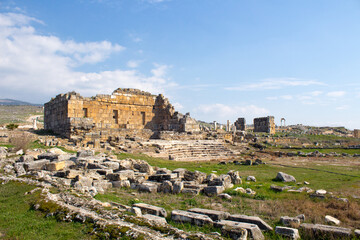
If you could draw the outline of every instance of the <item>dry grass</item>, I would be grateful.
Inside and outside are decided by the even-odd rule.
[[[34,136],[29,133],[25,132],[13,132],[9,138],[9,143],[13,145],[14,146],[14,150],[17,151],[21,149],[23,149],[24,153],[29,147],[31,142],[32,142],[35,140]]]

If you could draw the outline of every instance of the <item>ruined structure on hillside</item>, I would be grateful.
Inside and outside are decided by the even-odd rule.
[[[195,120],[191,118],[189,114],[183,115],[175,111],[174,108],[164,96],[160,94],[158,96],[142,91],[135,89],[123,89],[119,88],[110,95],[98,95],[89,98],[80,96],[78,93],[72,92],[58,95],[45,104],[44,115],[44,129],[51,130],[67,138],[96,139],[107,140],[109,136],[126,135],[133,133],[150,138],[155,132],[160,131],[192,132],[200,130],[199,126]]]
[[[234,124],[236,128],[236,130],[243,131],[247,130],[246,129],[246,123],[245,118],[238,118],[236,122]]]
[[[272,116],[267,116],[269,117],[255,118],[254,119],[254,132],[264,132],[272,134],[275,134],[275,126],[274,117]]]
[[[360,138],[360,129],[354,129],[354,137],[356,138]]]

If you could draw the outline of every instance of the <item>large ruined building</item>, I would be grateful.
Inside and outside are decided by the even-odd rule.
[[[58,95],[45,104],[44,115],[44,128],[71,139],[79,138],[83,140],[99,139],[106,140],[111,136],[121,135],[134,133],[145,136],[149,138],[157,132],[162,131],[189,132],[199,131],[199,126],[195,120],[190,118],[189,114],[183,115],[175,111],[173,106],[169,102],[162,94],[157,96],[146,92],[135,89],[123,89],[119,88],[110,95],[98,95],[89,98],[80,96],[78,93],[72,92]]]
[[[272,134],[275,134],[275,126],[274,117],[272,116],[267,116],[269,117],[254,118],[254,132],[264,132]]]

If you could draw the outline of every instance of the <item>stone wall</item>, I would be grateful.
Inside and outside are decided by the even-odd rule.
[[[274,117],[272,116],[267,116],[269,117],[255,118],[254,119],[254,132],[264,132],[272,134],[275,134],[275,128]]]
[[[69,138],[77,136],[91,138],[99,138],[104,139],[115,134],[120,134],[120,130],[147,130],[158,131],[169,130],[182,132],[187,131],[200,131],[199,126],[195,120],[188,115],[183,115],[175,112],[174,108],[162,94],[156,96],[149,93],[135,89],[121,89],[119,88],[110,95],[98,95],[90,98],[82,97],[78,93],[72,92],[58,95],[49,102],[45,104],[44,117],[45,129],[50,130]]]
[[[360,129],[354,129],[354,137],[356,138],[360,138]]]
[[[236,122],[234,124],[236,128],[236,130],[243,131],[247,130],[246,129],[246,123],[245,118],[238,118]]]

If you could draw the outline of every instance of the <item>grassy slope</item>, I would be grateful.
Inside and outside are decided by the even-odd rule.
[[[30,202],[39,195],[38,194],[28,195],[24,195],[24,193],[33,189],[35,187],[24,184],[12,182],[0,186],[0,233],[4,234],[3,239],[44,239],[48,240],[53,239],[89,239],[89,236],[84,233],[85,232],[84,225],[77,223],[70,223],[58,222],[52,217],[46,218],[40,213],[30,209]]]

